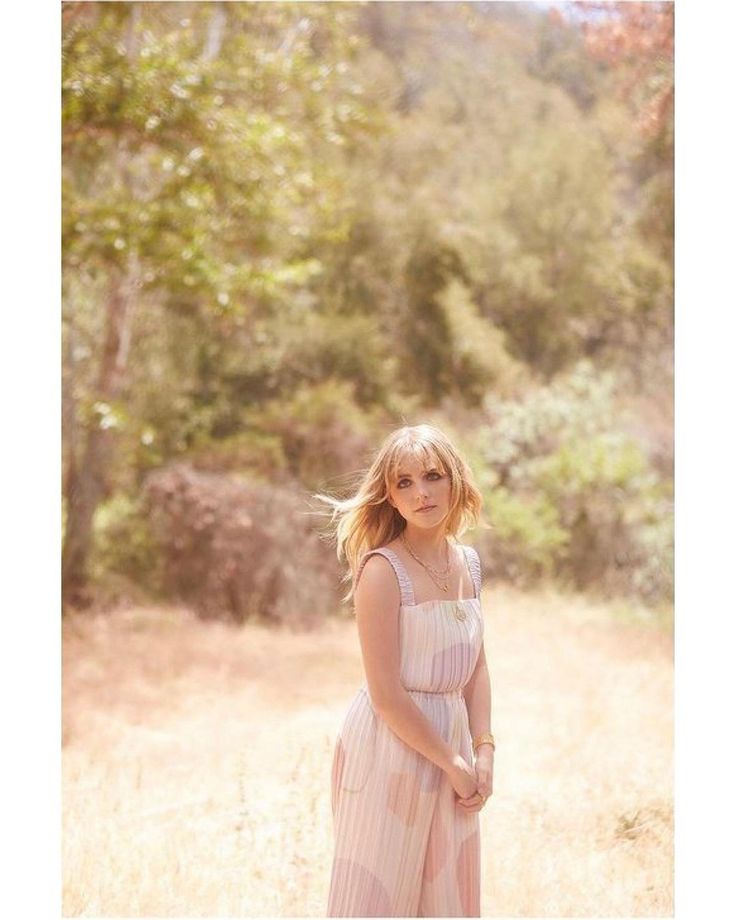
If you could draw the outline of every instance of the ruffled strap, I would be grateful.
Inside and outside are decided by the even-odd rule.
[[[482,575],[480,559],[479,555],[473,546],[463,545],[462,547],[467,559],[473,581],[475,588],[475,597],[479,599],[481,595],[482,579]]]
[[[370,556],[375,553],[381,554],[389,561],[393,568],[399,584],[401,595],[401,602],[402,606],[410,606],[414,604],[414,594],[411,580],[403,564],[400,559],[394,551],[386,547],[381,547],[367,551],[362,557],[356,574],[354,583],[356,588],[365,563]]]

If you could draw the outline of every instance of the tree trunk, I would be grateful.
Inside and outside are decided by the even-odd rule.
[[[95,413],[87,424],[87,434],[79,456],[74,450],[70,451],[65,485],[67,505],[67,520],[62,557],[62,600],[65,607],[70,604],[84,607],[89,601],[86,589],[88,576],[87,566],[91,542],[94,513],[107,491],[106,477],[114,447],[115,433],[113,428],[103,426],[104,418]],[[133,274],[129,274],[126,279],[113,275],[106,310],[105,339],[98,379],[97,392],[99,402],[115,402],[124,391],[130,338],[134,282]]]
[[[206,43],[202,55],[202,61],[208,62],[218,57],[221,49],[227,23],[227,13],[225,5],[221,2],[211,4],[211,13],[207,28]]]

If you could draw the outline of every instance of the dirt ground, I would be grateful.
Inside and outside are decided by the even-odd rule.
[[[241,628],[202,622],[182,609],[138,608],[99,616],[72,615],[63,626],[63,912],[65,916],[324,916],[332,855],[330,772],[334,740],[350,699],[364,679],[354,621],[331,619],[321,630],[297,636],[251,624]],[[493,692],[493,730],[497,740],[494,793],[482,813],[482,916],[671,916],[673,912],[673,649],[671,616],[620,603],[598,603],[552,590],[523,594],[503,585],[484,593],[485,645]]]

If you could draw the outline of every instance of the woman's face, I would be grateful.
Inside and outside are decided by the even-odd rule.
[[[417,527],[426,528],[435,527],[445,519],[450,509],[450,494],[451,490],[450,477],[431,461],[426,466],[415,457],[403,457],[398,466],[398,473],[390,484],[388,499],[406,521]]]

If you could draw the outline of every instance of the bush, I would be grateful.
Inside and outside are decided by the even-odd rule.
[[[119,492],[97,507],[93,521],[92,546],[89,563],[91,580],[97,596],[113,603],[119,594],[134,595],[140,598],[146,593],[157,593],[160,588],[160,553],[150,527],[147,509],[141,496],[133,497]]]
[[[649,467],[641,448],[624,435],[608,432],[586,440],[568,441],[547,457],[532,465],[533,474],[539,487],[560,511],[561,522],[571,537],[561,561],[560,572],[578,587],[596,585],[607,595],[631,592],[652,601],[671,596],[667,560],[671,558],[671,518],[667,487]]]
[[[176,599],[192,605],[201,617],[223,619],[238,623],[254,618],[268,622],[307,627],[315,625],[339,605],[339,568],[334,553],[327,548],[307,516],[304,496],[299,489],[273,486],[239,477],[196,471],[186,465],[180,464],[149,474],[144,487],[152,528],[162,552],[164,589]]]
[[[639,442],[624,432],[613,373],[600,374],[589,361],[582,361],[570,372],[519,401],[486,400],[485,409],[489,422],[477,432],[476,448],[486,467],[478,482],[485,494],[493,531],[480,536],[493,573],[527,583],[547,574],[559,577],[578,588],[593,588],[605,595],[630,594],[654,602],[673,598],[673,569],[672,481],[658,473]]]
[[[328,379],[318,384],[298,386],[289,396],[273,400],[260,409],[252,410],[248,424],[280,443],[288,474],[309,489],[324,488],[326,482],[353,469],[356,457],[366,456],[373,445],[377,414],[364,412],[356,405],[352,384],[338,379]]]
[[[504,575],[520,587],[528,586],[540,578],[548,577],[554,574],[557,562],[570,539],[569,534],[561,525],[558,510],[544,495],[516,495],[504,487],[498,487],[488,494],[486,515],[493,523],[490,537],[486,536],[485,543],[492,543],[493,571]]]

